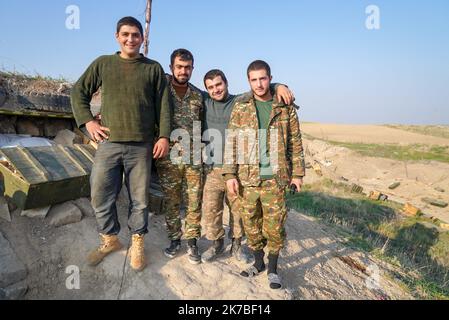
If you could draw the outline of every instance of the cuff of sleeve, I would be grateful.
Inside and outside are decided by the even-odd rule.
[[[227,181],[232,179],[236,179],[238,177],[234,174],[231,174],[227,173],[222,176],[224,176],[224,180]]]
[[[79,128],[83,127],[85,124],[95,119],[94,118],[91,114],[89,115],[88,115],[81,117],[76,121]]]
[[[159,138],[166,138],[170,139],[171,134],[170,130],[164,129],[166,128],[161,128],[159,135]]]

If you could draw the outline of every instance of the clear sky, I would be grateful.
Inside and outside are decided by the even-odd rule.
[[[232,94],[247,91],[246,69],[251,60],[264,59],[272,66],[273,81],[287,84],[295,93],[298,104],[302,106],[299,116],[304,121],[348,123],[449,124],[449,0],[277,0],[228,0],[224,1],[198,0],[153,0],[153,20],[151,26],[150,58],[158,60],[168,72],[169,56],[174,49],[184,47],[192,51],[196,60],[192,82],[202,88],[202,77],[211,68],[220,68],[227,74]],[[74,82],[97,56],[114,53],[118,48],[114,38],[115,24],[122,16],[131,15],[144,22],[145,0],[39,0],[0,0],[0,69],[65,78]],[[66,9],[71,4],[80,8],[80,29],[72,30],[66,29]],[[369,15],[365,11],[368,5],[376,5],[380,11],[380,29],[369,30],[365,23]]]

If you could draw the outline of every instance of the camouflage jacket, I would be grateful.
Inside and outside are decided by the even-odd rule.
[[[226,180],[237,178],[244,187],[261,185],[259,162],[259,132],[259,128],[255,102],[253,96],[246,95],[237,101],[233,109],[229,125],[225,150],[225,163],[223,171]],[[275,178],[281,186],[288,186],[292,177],[305,177],[305,169],[304,154],[300,129],[296,106],[292,105],[288,106],[275,100],[267,132],[267,142],[270,154],[270,162]]]
[[[201,162],[201,123],[203,115],[203,99],[201,91],[189,83],[188,84],[188,90],[183,98],[179,98],[171,82],[171,77],[168,76],[169,89],[171,94],[172,104],[173,109],[171,113],[173,118],[172,126],[173,130],[177,130],[183,136],[181,138],[172,132],[171,141],[170,145],[172,149],[177,149],[177,154],[181,157],[189,152],[192,157],[195,151],[199,154]],[[187,142],[187,137],[184,135],[188,133],[190,140],[190,150],[185,150],[185,146]],[[197,135],[199,140],[200,146],[193,146],[194,135]],[[191,164],[193,164],[193,159],[191,158]]]

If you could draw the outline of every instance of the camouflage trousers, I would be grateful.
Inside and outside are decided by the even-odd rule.
[[[168,159],[156,160],[156,166],[162,189],[165,195],[165,201],[164,210],[167,228],[168,236],[170,240],[177,240],[182,238],[182,226],[180,208],[183,202],[186,206],[186,211],[184,231],[185,239],[197,239],[201,237],[201,211],[202,189],[202,167],[198,166],[179,164],[174,164]]]
[[[275,179],[261,181],[263,183],[257,187],[243,187],[241,201],[242,212],[241,214],[249,247],[253,250],[262,250],[267,246],[270,254],[278,254],[284,246],[286,237],[285,224],[287,216],[287,210],[285,202],[285,189],[279,186]]]
[[[220,168],[209,166],[204,166],[204,175],[205,179],[203,201],[203,214],[204,224],[206,228],[206,238],[209,240],[216,240],[224,238],[225,234],[225,231],[223,227],[223,221],[224,201],[229,209],[230,216],[229,225],[230,227],[228,235],[229,239],[236,238],[241,238],[244,236],[243,225],[240,215],[239,200],[237,196],[232,197],[226,193],[226,185],[222,173],[222,168]]]

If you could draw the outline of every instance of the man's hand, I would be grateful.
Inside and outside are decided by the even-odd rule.
[[[153,151],[153,158],[156,159],[164,158],[168,155],[169,151],[169,142],[168,138],[160,138],[155,145]]]
[[[299,192],[301,191],[301,188],[303,184],[303,178],[293,178],[290,185],[292,186],[295,185],[298,193]]]
[[[85,124],[86,128],[90,135],[93,140],[97,142],[103,142],[103,141],[108,139],[109,137],[107,133],[105,132],[110,132],[109,128],[101,126],[99,121],[97,120],[91,120]]]
[[[239,183],[237,179],[231,179],[226,182],[228,193],[232,196],[237,196],[239,192]],[[206,191],[207,193],[207,190]]]
[[[295,99],[293,92],[290,89],[283,85],[279,85],[276,90],[276,96],[278,101],[285,101],[283,102],[287,105],[292,105]]]

